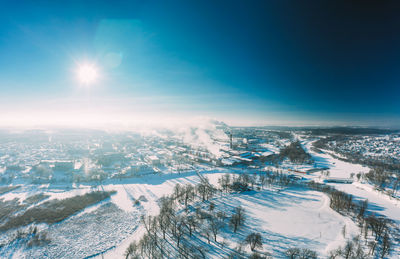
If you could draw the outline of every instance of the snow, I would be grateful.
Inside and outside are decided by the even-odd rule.
[[[369,206],[369,210],[370,210],[378,214],[381,214],[393,220],[397,221],[398,224],[400,224],[400,204],[399,200],[392,199],[388,196],[384,194],[380,193],[367,184],[363,184],[358,182],[348,185],[336,184],[330,184],[337,189],[353,195],[355,199],[363,200],[368,199]]]
[[[2,198],[6,201],[16,199],[24,200],[26,197],[27,199],[28,193],[23,192],[19,192],[13,191],[11,192],[9,192],[0,196]]]
[[[384,215],[387,217],[396,221],[400,224],[400,204],[399,200],[394,199],[373,189],[373,187],[367,183],[357,182],[353,182],[353,184],[341,184],[329,183],[329,185],[333,186],[337,189],[353,195],[356,199],[363,200],[368,199],[369,203],[369,209],[376,213]],[[334,158],[329,153],[316,153],[311,149],[312,141],[305,141],[304,146],[306,149],[313,157],[316,162],[316,167],[328,167],[330,172],[330,177],[346,178],[350,178],[352,172],[356,174],[360,172],[365,173],[369,172],[370,168],[358,164],[354,164]],[[317,176],[309,176],[313,178]]]
[[[265,151],[260,154],[263,156],[268,156],[274,154],[274,152],[270,151]]]
[[[218,199],[217,206],[234,207],[241,206],[245,209],[247,220],[240,236],[245,236],[252,232],[259,232],[265,240],[263,250],[272,253],[276,257],[283,254],[287,249],[293,247],[308,248],[316,251],[321,255],[326,256],[329,251],[344,243],[345,239],[340,232],[345,224],[346,229],[350,235],[356,235],[358,232],[358,227],[349,219],[333,211],[329,206],[329,199],[325,194],[314,191],[309,191],[302,189],[290,188],[280,192],[265,190],[258,192],[251,192],[248,194],[241,194],[229,196],[222,199]],[[239,242],[244,240],[236,240]],[[215,258],[219,258],[216,254]]]
[[[329,208],[329,200],[326,195],[315,191],[307,191],[303,189],[287,189],[282,191],[272,190],[266,190],[244,194],[234,194],[229,196],[217,197],[213,201],[216,205],[225,207],[227,211],[239,205],[245,208],[248,216],[248,232],[252,230],[262,233],[264,239],[268,241],[264,247],[264,251],[271,251],[276,254],[281,253],[291,247],[301,247],[313,249],[324,255],[330,250],[336,248],[344,243],[344,238],[340,232],[345,224],[347,232],[353,234],[358,233],[358,229],[352,221]],[[159,211],[157,200],[164,195],[172,193],[176,183],[183,184],[190,183],[195,184],[199,182],[198,176],[190,175],[167,180],[159,184],[133,184],[125,185],[126,191],[136,198],[143,194],[149,202],[141,202],[146,215],[157,215]],[[132,240],[138,240],[144,232],[143,227],[139,225],[133,235],[122,242],[115,248],[109,250],[96,258],[121,258]],[[210,183],[216,185],[219,179],[225,173],[219,172],[202,174],[209,179]],[[220,253],[211,254],[213,258],[220,258]],[[229,233],[225,233],[226,240],[230,239]],[[244,240],[235,240],[239,242]]]
[[[366,173],[370,170],[368,167],[357,164],[354,164],[347,162],[334,158],[328,153],[326,151],[323,153],[318,153],[312,150],[311,148],[313,141],[304,141],[303,144],[307,152],[311,154],[315,162],[314,166],[319,168],[325,167],[329,168],[330,176],[334,177],[343,178],[349,178],[352,173],[356,174],[361,172],[362,173]]]
[[[269,150],[268,151],[272,152],[273,153],[279,153],[280,150],[279,147],[276,146],[271,144],[263,143],[265,144],[261,144],[260,146],[265,148]]]
[[[14,250],[1,251],[0,257],[17,258],[79,258],[90,256],[100,258],[122,258],[127,247],[134,240],[139,240],[145,231],[139,221],[141,215],[157,215],[159,211],[158,201],[161,197],[172,193],[175,184],[198,183],[199,177],[195,171],[178,174],[148,175],[142,178],[126,179],[122,181],[111,179],[104,182],[102,188],[107,191],[116,190],[115,194],[108,199],[86,209],[58,224],[47,226],[52,242],[50,246],[33,248],[28,251]],[[239,194],[224,195],[213,200],[217,207],[229,211],[240,205],[245,209],[247,217],[246,225],[240,234],[241,238],[253,231],[261,233],[265,241],[263,251],[271,252],[275,257],[291,247],[309,248],[318,252],[320,256],[326,256],[329,251],[343,245],[346,239],[360,232],[352,220],[333,211],[329,206],[329,199],[325,194],[301,188],[289,188],[282,190],[267,189]],[[370,211],[384,215],[400,223],[400,202],[377,191],[369,184],[355,181],[351,184],[328,183],[337,189],[351,194],[358,200],[368,199]],[[332,152],[317,153],[311,150],[312,140],[302,140],[302,144],[315,160],[314,165],[301,165],[297,166],[287,163],[281,167],[304,171],[313,168],[329,168],[331,178],[348,178],[353,174],[369,172],[369,168],[361,165],[348,163],[332,157]],[[7,200],[17,198],[21,200],[34,194],[41,193],[50,195],[49,199],[59,199],[82,195],[93,190],[92,186],[79,185],[75,186],[49,184],[39,186],[27,185],[0,196]],[[199,172],[209,179],[211,184],[217,185],[217,180],[224,173],[243,170],[214,168],[213,170]],[[229,229],[225,229],[221,235],[233,245],[244,240],[234,239]],[[320,180],[321,172],[301,175],[309,180]],[[264,144],[268,153],[279,152],[279,148],[270,144]],[[210,249],[211,257],[220,258],[222,252],[218,249]],[[138,205],[134,203],[142,195],[145,199]],[[232,158],[223,158],[224,163],[233,162]],[[346,226],[346,238],[342,233],[343,226]]]
[[[93,212],[79,215],[72,217],[61,223],[50,226],[48,230],[51,240],[51,245],[48,246],[35,248],[30,251],[31,256],[24,257],[26,258],[79,258],[88,257],[102,252],[119,243],[128,236],[134,233],[139,223],[139,217],[138,212],[134,213],[127,213],[122,211],[112,203],[106,203]],[[18,256],[17,258],[25,258]]]
[[[126,191],[125,186],[121,185],[110,185],[106,186],[107,191],[108,190],[114,190],[118,192],[116,194],[111,196],[111,201],[115,204],[121,209],[126,212],[131,212],[135,210],[134,205],[134,198]]]

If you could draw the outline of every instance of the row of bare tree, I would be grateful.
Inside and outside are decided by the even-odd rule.
[[[201,178],[201,182],[196,185],[187,184],[183,185],[177,184],[171,196],[166,196],[160,199],[160,213],[156,216],[141,217],[141,221],[146,231],[143,237],[137,242],[132,242],[126,251],[126,258],[207,258],[207,251],[205,247],[200,244],[199,238],[203,238],[209,245],[213,242],[216,244],[224,245],[224,240],[219,240],[218,236],[223,229],[230,228],[233,233],[237,233],[241,227],[245,225],[246,218],[244,209],[240,206],[235,208],[229,215],[224,211],[217,209],[215,205],[211,200],[218,191],[222,193],[222,189],[218,189],[209,183],[208,178]],[[248,245],[252,251],[256,253],[256,248],[262,247],[262,241],[260,233],[250,233],[243,242]],[[246,258],[243,252],[232,252],[237,254],[236,258]]]
[[[394,222],[385,217],[376,215],[372,213],[368,213],[368,200],[364,200],[360,202],[355,201],[352,195],[337,190],[333,187],[318,183],[313,182],[309,182],[308,185],[310,188],[318,190],[328,194],[330,198],[330,207],[339,213],[353,218],[358,224],[361,230],[360,236],[364,236],[364,238],[370,248],[368,255],[373,255],[379,258],[384,258],[390,254],[392,246],[392,240],[398,239],[399,233],[398,229],[395,225]],[[367,240],[370,232],[374,238],[374,240]],[[357,247],[349,243],[347,249]],[[346,258],[353,258],[351,257],[343,256]],[[351,254],[350,252],[345,254]]]

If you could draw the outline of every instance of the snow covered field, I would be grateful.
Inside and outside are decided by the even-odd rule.
[[[382,193],[374,190],[373,186],[365,182],[355,182],[352,184],[346,184],[328,183],[337,189],[353,195],[356,199],[363,200],[368,199],[370,206],[369,210],[385,216],[396,221],[400,224],[400,201]],[[304,143],[306,149],[313,157],[316,162],[316,167],[325,167],[329,168],[330,174],[331,177],[346,178],[350,178],[351,174],[364,173],[369,172],[370,168],[358,164],[354,164],[334,158],[327,152],[323,153],[316,153],[310,148],[312,144],[311,140]],[[317,176],[315,174],[309,177],[312,178]]]
[[[23,250],[16,250],[11,247],[2,250],[1,255],[5,257],[22,258],[81,258],[93,256],[100,258],[122,258],[127,247],[132,240],[138,240],[145,231],[139,222],[140,215],[156,215],[159,211],[157,200],[164,195],[172,193],[175,184],[191,183],[196,184],[200,181],[198,176],[193,172],[180,175],[176,174],[159,176],[152,176],[147,179],[137,179],[135,183],[110,183],[103,186],[104,190],[114,190],[118,191],[110,199],[102,202],[58,224],[53,225],[48,228],[52,243],[48,246]],[[346,225],[347,238],[358,233],[358,227],[349,219],[337,213],[330,208],[328,197],[323,193],[296,188],[289,188],[279,191],[273,189],[256,191],[241,194],[232,194],[218,197],[213,200],[217,208],[228,211],[240,205],[245,209],[247,217],[246,230],[240,236],[245,237],[247,232],[256,231],[261,233],[265,243],[262,251],[267,251],[277,257],[290,247],[303,247],[317,251],[319,255],[326,256],[327,252],[344,244],[345,240],[341,230]],[[362,189],[366,187],[359,183],[352,184],[332,184],[336,187],[361,198],[369,198],[371,209],[399,221],[400,214],[398,205],[371,190]],[[48,199],[67,197],[91,191],[89,187],[64,191],[39,190],[52,196]],[[223,169],[202,174],[210,179],[210,183],[217,185],[217,179],[229,170]],[[348,165],[334,161],[336,167],[332,174],[341,170],[356,170]],[[18,189],[3,196],[7,199],[23,196],[23,189]],[[243,240],[231,240],[228,230],[220,235],[232,245]],[[215,258],[219,258],[221,248],[210,246],[210,253]],[[141,198],[140,205],[134,206],[134,200]],[[326,161],[332,166],[332,160],[325,156]],[[34,191],[31,187],[26,187],[31,195]],[[229,253],[229,243],[224,251]],[[355,164],[356,169],[361,168]]]
[[[89,185],[26,185],[0,196],[0,198],[9,201],[16,198],[22,200],[39,192],[50,196],[35,205],[54,199],[61,199],[85,194],[95,189],[107,191],[117,191],[111,197],[87,208],[58,223],[48,226],[42,223],[39,228],[47,231],[51,240],[50,245],[28,248],[15,242],[0,248],[0,258],[123,258],[126,249],[133,240],[139,240],[145,231],[139,219],[143,215],[157,215],[159,211],[159,198],[171,194],[176,184],[197,184],[201,181],[195,170],[182,173],[148,175],[141,178],[121,179],[106,179],[101,186],[95,188]],[[234,238],[231,230],[225,227],[218,237],[224,244],[212,242],[210,244],[200,237],[197,242],[202,246],[207,248],[211,257],[216,258],[227,255],[251,232],[260,232],[264,241],[262,251],[271,253],[274,258],[281,258],[286,250],[293,247],[306,248],[316,251],[322,258],[327,257],[329,251],[345,244],[346,240],[359,233],[359,229],[351,219],[336,212],[329,207],[329,198],[323,193],[299,187],[291,187],[281,190],[273,188],[239,193],[224,194],[211,199],[217,210],[229,212],[239,205],[246,211],[246,224]],[[355,200],[368,199],[370,212],[386,216],[400,224],[400,202],[377,191],[368,183],[356,181],[351,184],[328,183],[337,189],[353,195]],[[311,168],[329,168],[330,177],[348,178],[353,174],[369,172],[369,168],[363,166],[342,161],[331,156],[330,152],[316,153],[311,149],[312,141],[303,139],[302,144],[306,151],[311,154],[315,162],[311,165],[295,165],[286,164],[279,169],[307,170]],[[209,179],[211,184],[218,186],[217,179],[226,173],[257,172],[257,169],[235,168],[221,168],[215,167],[211,170],[198,172]],[[308,180],[322,181],[323,177],[319,171],[302,176]],[[395,246],[390,258],[400,258],[399,245],[394,243]],[[0,241],[4,241],[15,232],[11,230],[0,236]],[[341,232],[345,225],[346,235]]]
[[[345,239],[341,232],[344,225],[346,225],[349,235],[357,233],[358,228],[352,221],[330,209],[328,197],[324,194],[313,191],[306,191],[303,189],[289,188],[279,192],[275,190],[266,190],[241,194],[228,195],[221,199],[215,198],[216,208],[228,211],[237,206],[242,206],[245,210],[247,219],[245,225],[239,235],[240,239],[232,240],[230,230],[222,234],[229,242],[238,243],[243,242],[244,237],[253,232],[260,232],[265,243],[262,250],[270,253],[276,258],[281,257],[287,249],[296,247],[303,248],[307,248],[318,252],[319,255],[326,256],[328,251],[336,248],[344,243]],[[214,254],[214,258],[219,258],[220,251]]]
[[[344,243],[344,238],[340,232],[345,224],[348,234],[357,233],[358,229],[352,221],[329,208],[329,200],[327,196],[319,192],[293,188],[281,191],[275,190],[265,190],[243,194],[236,194],[214,198],[213,201],[218,209],[229,211],[240,205],[245,209],[247,217],[246,231],[240,234],[243,238],[247,232],[256,231],[261,233],[266,243],[262,250],[270,252],[277,256],[291,247],[302,247],[312,249],[322,255]],[[195,184],[199,182],[197,175],[167,180],[163,183],[154,185],[150,184],[134,184],[124,185],[123,190],[136,197],[144,195],[149,202],[142,202],[147,214],[154,215],[158,213],[158,207],[156,200],[166,194],[171,194],[176,183],[190,183]],[[121,258],[130,242],[122,242],[118,247],[111,249],[103,254],[103,258]],[[210,179],[210,183],[215,184],[222,173],[204,174]],[[222,234],[226,240],[230,240],[232,245],[243,240],[232,240],[229,231]],[[214,247],[214,258],[219,258],[220,252]],[[144,233],[143,227],[139,227],[134,234]],[[128,241],[137,240],[138,236],[134,235]],[[227,248],[225,253],[230,252]],[[207,246],[207,242],[202,245]],[[102,258],[99,254],[98,258]]]

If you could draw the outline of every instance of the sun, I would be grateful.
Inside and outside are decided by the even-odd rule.
[[[78,66],[77,73],[77,77],[80,83],[87,85],[94,83],[98,78],[99,77],[98,70],[95,65],[91,64],[82,64]]]

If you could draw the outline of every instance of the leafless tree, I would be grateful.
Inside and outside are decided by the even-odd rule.
[[[185,233],[185,231],[186,227],[182,218],[179,218],[178,221],[178,225],[177,223],[176,228],[174,236],[175,237],[177,242],[177,246],[179,247],[181,241]]]
[[[189,184],[187,184],[186,186],[185,184],[184,191],[184,201],[186,208],[187,206],[189,201],[191,201],[194,197],[195,192],[193,191],[195,191],[193,185]]]
[[[262,238],[260,233],[252,233],[248,235],[245,240],[245,243],[249,245],[251,249],[251,251],[254,251],[256,247],[257,248],[262,248]]]
[[[231,182],[231,178],[230,174],[226,174],[222,176],[222,177],[218,179],[218,182],[221,187],[221,189],[227,193],[229,189]]]
[[[193,231],[196,231],[196,226],[197,228],[198,224],[195,217],[193,216],[188,216],[186,220],[186,225],[188,229],[190,237],[191,236],[192,236]]]
[[[230,225],[232,226],[235,233],[236,233],[239,226],[243,225],[245,220],[244,209],[240,206],[236,208],[235,207],[235,212],[231,217],[230,221]]]
[[[368,200],[364,200],[361,204],[359,208],[359,211],[358,216],[357,216],[359,220],[363,220],[368,207]]]
[[[354,246],[352,242],[349,239],[346,243],[346,244],[343,250],[343,254],[342,254],[345,259],[349,259],[353,254],[353,250]]]
[[[223,222],[215,216],[212,216],[209,220],[209,227],[211,231],[212,232],[214,237],[214,241],[217,242],[217,236],[223,226]]]
[[[126,259],[132,259],[136,258],[135,259],[139,257],[137,253],[138,247],[137,243],[135,241],[131,243],[128,247],[125,252],[125,254],[124,254]]]
[[[370,227],[375,235],[375,240],[378,240],[382,235],[387,228],[387,224],[388,222],[386,218],[382,217],[377,217],[374,215],[372,215],[366,218],[367,222]]]
[[[300,249],[298,248],[289,248],[285,253],[288,258],[293,259],[294,259],[299,256],[300,252]]]
[[[303,248],[300,253],[298,258],[301,259],[317,259],[317,253],[314,251],[309,249]]]
[[[388,232],[386,231],[383,237],[381,248],[381,257],[382,259],[386,256],[390,254],[391,244],[390,238]]]

